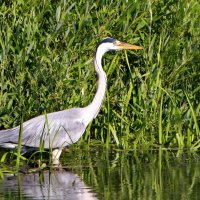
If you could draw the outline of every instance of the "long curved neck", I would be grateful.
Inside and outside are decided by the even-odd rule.
[[[107,80],[106,74],[103,70],[101,60],[102,62],[102,56],[104,55],[105,51],[101,51],[103,50],[100,48],[98,48],[94,58],[94,64],[95,70],[97,74],[98,78],[98,84],[97,91],[92,102],[86,107],[89,113],[86,114],[89,116],[88,121],[90,121],[95,118],[98,114],[100,110],[105,94],[106,90],[106,86]]]

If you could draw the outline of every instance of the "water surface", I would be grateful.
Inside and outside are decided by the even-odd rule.
[[[92,148],[92,150],[73,150],[68,153],[63,153],[61,159],[64,169],[47,169],[40,172],[15,175],[6,173],[0,182],[0,199],[83,199],[91,200],[96,199],[108,200],[144,199],[199,199],[200,175],[200,164],[199,155],[195,153],[163,150],[157,151],[125,151],[117,150],[103,151],[102,148]]]

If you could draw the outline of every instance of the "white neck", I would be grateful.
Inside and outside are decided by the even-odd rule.
[[[106,90],[106,86],[107,80],[106,74],[103,69],[102,66],[102,62],[101,64],[102,57],[107,50],[106,50],[103,48],[99,47],[97,50],[94,60],[94,64],[95,70],[97,74],[98,78],[98,86],[97,91],[92,102],[86,107],[87,111],[87,119],[88,123],[97,116],[100,110],[105,94]]]

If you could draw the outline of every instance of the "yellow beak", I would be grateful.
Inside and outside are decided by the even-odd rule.
[[[128,49],[139,50],[144,48],[136,45],[133,45],[128,43],[122,42],[120,42],[115,45],[121,49]]]

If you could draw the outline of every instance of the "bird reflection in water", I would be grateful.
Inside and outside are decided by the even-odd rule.
[[[12,192],[14,196],[19,195],[19,200],[22,196],[31,199],[53,199],[80,200],[97,200],[96,194],[92,192],[91,188],[87,186],[79,176],[71,171],[63,170],[54,170],[50,171],[48,170],[37,173],[31,173],[23,175],[15,176],[7,176],[3,185],[2,186],[2,191],[6,196],[6,193]]]

